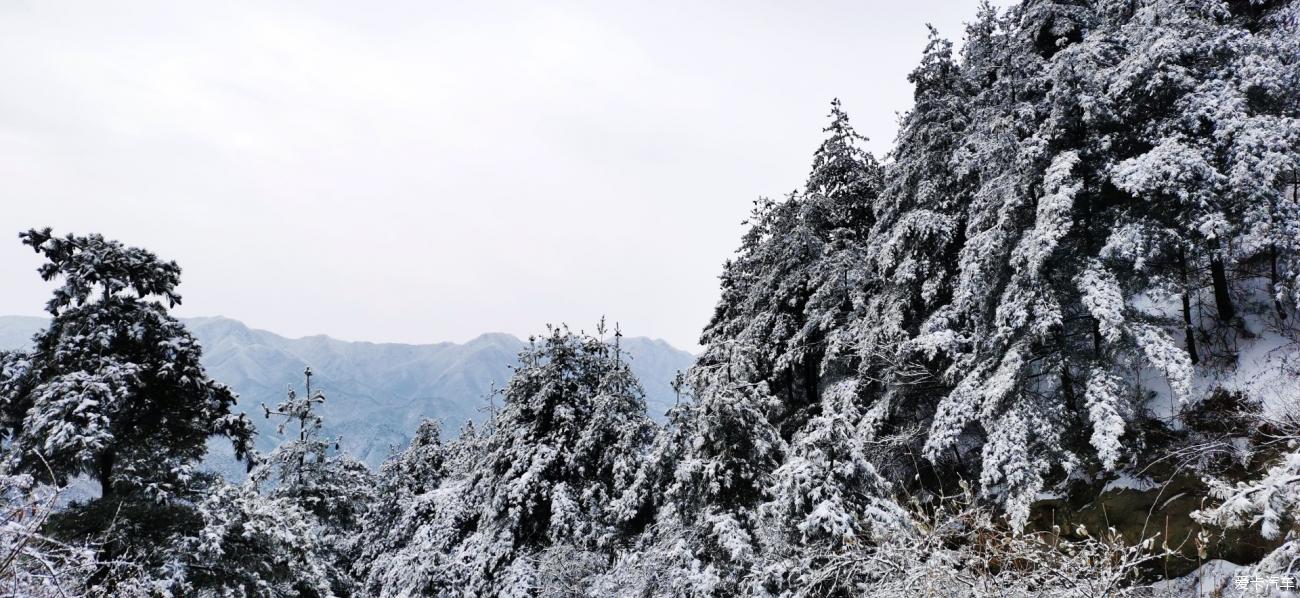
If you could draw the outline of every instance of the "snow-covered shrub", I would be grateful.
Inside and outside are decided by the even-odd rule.
[[[1280,449],[1278,456],[1270,462],[1255,465],[1250,469],[1262,471],[1262,475],[1243,481],[1232,482],[1216,479],[1209,480],[1211,504],[1193,515],[1203,523],[1221,528],[1258,528],[1264,539],[1278,541],[1282,544],[1243,574],[1250,575],[1284,575],[1300,578],[1300,405],[1292,405],[1292,410],[1271,416],[1264,416],[1264,429],[1271,432],[1271,443]]]
[[[1143,566],[1163,556],[1152,538],[1138,545],[1127,545],[1116,530],[1092,531],[1080,528],[1071,534],[1057,528],[1050,532],[1018,533],[992,510],[978,505],[970,493],[943,502],[935,510],[914,508],[915,525],[911,533],[898,534],[880,543],[862,543],[837,550],[807,553],[799,564],[800,577],[777,596],[846,596],[869,595],[884,598],[911,598],[917,596],[1026,597],[1148,596],[1151,588],[1139,577]]]
[[[38,598],[82,595],[87,577],[95,571],[95,551],[93,546],[68,544],[49,537],[42,528],[55,508],[59,494],[57,489],[36,485],[29,475],[0,475],[0,590],[11,595]]]

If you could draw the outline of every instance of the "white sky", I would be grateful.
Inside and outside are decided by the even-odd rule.
[[[36,275],[37,256],[17,243],[17,231],[46,224],[61,232],[98,232],[178,261],[184,269],[180,315],[224,315],[289,336],[323,333],[350,340],[419,342],[462,341],[492,330],[525,335],[561,320],[588,330],[602,313],[621,322],[627,334],[660,337],[691,351],[716,302],[719,267],[738,245],[741,222],[756,196],[780,196],[803,182],[832,98],[838,96],[878,156],[887,149],[912,93],[905,77],[919,59],[929,21],[955,41],[976,7],[971,0],[804,2],[568,2],[97,2],[0,0],[0,314],[39,314],[50,290]]]

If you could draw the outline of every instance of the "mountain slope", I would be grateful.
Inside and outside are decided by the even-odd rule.
[[[259,427],[259,449],[270,450],[282,440],[272,423],[262,417],[260,404],[275,405],[290,386],[301,388],[304,368],[312,367],[315,381],[328,397],[322,409],[325,434],[341,436],[343,448],[374,467],[383,460],[393,446],[405,446],[422,417],[442,419],[447,434],[453,434],[465,421],[480,417],[492,387],[504,387],[524,341],[508,334],[488,333],[465,343],[409,344],[342,341],[321,335],[290,339],[271,332],[250,328],[238,321],[220,316],[182,319],[204,348],[203,362],[210,376],[230,386],[239,396],[239,409],[249,414]],[[651,417],[660,418],[675,401],[670,383],[675,372],[689,367],[694,356],[653,338],[623,338],[622,345],[632,358],[632,368],[644,385]],[[0,315],[0,350],[27,347],[33,334],[46,324],[45,318]],[[213,464],[232,475],[236,472],[227,443],[212,442]]]

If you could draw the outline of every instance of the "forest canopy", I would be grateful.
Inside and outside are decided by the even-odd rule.
[[[935,30],[910,78],[915,96],[887,156],[870,155],[836,100],[804,186],[783,198],[756,200],[737,252],[720,274],[721,297],[703,333],[699,361],[673,383],[680,399],[661,425],[652,420],[615,328],[600,323],[591,334],[556,325],[532,340],[489,414],[451,435],[429,420],[375,472],[322,436],[316,408],[329,394],[306,383],[261,416],[281,418],[292,439],[266,455],[252,450],[253,429],[229,389],[202,370],[199,345],[168,311],[180,302],[178,265],[117,241],[32,229],[20,237],[45,260],[39,275],[58,284],[46,308],[52,319],[28,351],[0,353],[0,433],[3,439],[3,585],[25,595],[398,596],[648,596],[1177,595],[1272,576],[1277,591],[1300,578],[1300,81],[1300,3],[1293,0],[1024,0],[1002,11],[981,3],[956,46]],[[226,438],[251,469],[247,480],[225,480],[200,466],[211,438]],[[79,475],[98,482],[97,496],[59,507],[51,496]]]

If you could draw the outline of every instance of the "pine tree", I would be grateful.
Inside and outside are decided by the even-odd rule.
[[[440,435],[441,426],[438,420],[422,420],[408,447],[387,459],[378,471],[376,497],[370,504],[360,526],[358,543],[360,555],[354,570],[356,577],[364,583],[367,590],[373,593],[381,592],[384,585],[380,579],[396,554],[415,543],[419,528],[437,515],[426,498],[440,488],[449,472],[449,448],[442,443]],[[462,434],[462,439],[476,435],[471,424],[467,422],[468,431]],[[371,576],[377,571],[382,573]]]
[[[695,403],[678,409],[671,428],[657,442],[649,468],[638,478],[639,490],[658,485],[664,489],[663,499],[640,501],[659,513],[658,530],[693,530],[685,548],[702,569],[687,584],[702,593],[740,592],[750,571],[763,559],[758,508],[766,500],[791,438],[800,438],[807,423],[826,413],[825,389],[854,374],[852,314],[863,305],[868,285],[862,266],[882,178],[879,164],[859,146],[862,141],[838,101],[833,101],[826,139],[814,154],[813,166],[804,190],[781,202],[757,201],[736,259],[726,265],[722,278],[722,298],[701,339],[705,351],[689,375]]]
[[[1151,423],[1139,421],[1155,391],[1176,405],[1192,401],[1194,364],[1221,367],[1233,357],[1220,332],[1247,293],[1232,279],[1252,270],[1267,276],[1274,298],[1288,295],[1287,266],[1279,231],[1292,229],[1294,209],[1280,184],[1294,162],[1294,99],[1269,91],[1294,76],[1294,66],[1262,57],[1287,53],[1269,27],[1289,27],[1274,7],[1244,12],[1173,0],[1117,6],[1043,0],[1022,2],[1001,16],[986,6],[969,30],[962,63],[953,65],[941,43],[933,42],[916,74],[917,108],[904,122],[872,235],[873,265],[886,279],[860,324],[871,419],[901,428],[917,421],[929,427],[923,452],[939,470],[979,476],[983,492],[1007,507],[1017,525],[1025,522],[1034,496],[1085,467],[1095,473],[1123,467]],[[939,185],[956,204],[926,212],[924,235],[911,231],[909,217],[926,185]],[[936,106],[955,116],[914,134]],[[1166,385],[1133,374],[1154,370]],[[1172,310],[1161,304],[1171,294],[1180,300]],[[934,97],[934,80],[951,95]]]
[[[786,444],[769,418],[779,400],[768,392],[766,383],[757,378],[752,359],[738,351],[727,364],[696,365],[691,374],[697,403],[692,405],[687,433],[680,437],[684,445],[676,450],[680,456],[665,494],[661,528],[690,531],[685,539],[690,561],[700,561],[703,567],[702,584],[691,591],[706,595],[725,595],[740,592],[745,579],[760,557],[757,529],[760,524],[757,511],[773,473],[783,460]]]
[[[353,582],[350,572],[365,546],[355,542],[354,538],[374,497],[373,476],[365,465],[345,454],[329,455],[331,447],[337,450],[338,443],[320,436],[322,418],[316,414],[315,407],[326,401],[322,390],[312,388],[312,369],[304,370],[305,392],[301,395],[290,389],[285,400],[272,409],[263,405],[264,415],[282,417],[277,429],[282,435],[288,425],[296,425],[296,438],[283,443],[266,456],[250,474],[250,481],[256,485],[275,482],[268,494],[271,500],[283,500],[301,510],[311,524],[320,527],[321,547],[317,552],[329,565],[327,572],[336,593],[351,593]]]
[[[852,322],[858,368],[858,392],[865,396],[862,428],[867,438],[884,437],[917,425],[915,413],[933,408],[936,387],[943,387],[943,365],[928,344],[915,342],[925,324],[938,309],[951,301],[958,267],[958,253],[964,241],[967,205],[971,202],[975,177],[954,168],[953,157],[964,143],[970,127],[972,92],[987,76],[974,83],[963,69],[982,71],[985,60],[979,53],[990,51],[993,10],[985,4],[968,34],[965,64],[959,64],[952,54],[952,45],[932,29],[920,65],[908,76],[914,87],[914,107],[902,120],[883,188],[874,208],[878,218],[872,231],[865,264],[872,288]],[[897,479],[915,480],[918,473],[915,460],[892,459],[888,454],[877,459],[878,464],[895,466]],[[909,434],[910,451],[921,451],[915,434]]]
[[[503,394],[505,403],[485,444],[483,460],[471,480],[473,491],[481,496],[482,507],[474,535],[461,548],[473,555],[477,591],[499,591],[525,583],[538,573],[529,569],[527,558],[553,545],[568,544],[587,551],[609,551],[621,538],[609,506],[631,482],[654,427],[646,417],[643,393],[618,346],[554,327],[538,346],[535,340],[520,356],[520,364]]]
[[[617,550],[631,541],[636,528],[619,515],[617,505],[631,486],[655,427],[645,415],[644,394],[618,344],[621,333],[616,330],[613,343],[560,327],[540,340],[531,338],[507,387],[501,393],[504,403],[483,431],[469,423],[455,442],[441,448],[433,424],[426,424],[411,447],[385,465],[385,473],[399,489],[391,510],[372,509],[369,526],[393,520],[390,533],[377,532],[389,546],[364,566],[367,592],[382,596],[468,592],[489,595],[536,595],[561,582],[572,581],[576,565],[606,567]]]
[[[213,486],[196,508],[201,524],[199,532],[181,539],[175,550],[186,573],[142,590],[155,594],[162,587],[174,595],[299,597],[335,596],[338,582],[329,558],[331,551],[315,517],[288,497],[269,497],[262,494],[251,484],[232,485],[222,483]]]
[[[873,156],[861,147],[867,140],[853,128],[839,100],[835,99],[831,103],[830,124],[822,131],[828,135],[815,153],[809,176],[805,186],[805,194],[821,198],[825,203],[825,223],[834,237],[857,238],[871,228],[874,218],[872,203],[880,187],[881,168]]]
[[[0,433],[5,435],[4,440],[10,440],[9,436],[13,430],[20,429],[26,414],[26,405],[18,398],[30,395],[30,389],[23,386],[31,383],[30,377],[26,375],[29,368],[29,356],[21,351],[0,351]]]
[[[787,595],[807,586],[818,562],[805,558],[810,554],[834,554],[852,546],[876,543],[905,533],[910,526],[909,515],[894,499],[892,485],[881,476],[872,460],[872,446],[857,426],[861,418],[855,381],[845,380],[828,389],[824,396],[822,413],[810,421],[791,442],[784,462],[773,474],[766,501],[759,509],[764,549],[763,567],[753,584],[774,595]]]
[[[208,378],[199,362],[201,351],[197,341],[166,311],[181,301],[176,291],[181,269],[173,262],[165,262],[146,250],[128,247],[97,235],[54,237],[48,228],[21,233],[22,242],[47,258],[39,271],[43,279],[61,281],[46,309],[53,316],[48,328],[36,335],[35,346],[22,362],[22,371],[5,386],[6,427],[16,450],[10,455],[9,468],[60,484],[77,475],[87,474],[99,482],[103,499],[137,491],[161,499],[185,492],[194,465],[204,454],[209,436],[229,436],[240,459],[249,455],[254,429],[245,417],[230,413],[236,398],[226,387]]]
[[[913,334],[927,313],[951,297],[951,279],[956,260],[955,250],[961,244],[965,205],[970,197],[970,182],[958,177],[950,163],[968,126],[969,87],[952,55],[952,44],[932,30],[920,65],[908,76],[914,87],[914,108],[903,118],[885,188],[875,209],[879,215],[869,252],[875,275],[887,282],[888,303],[900,308],[905,317],[896,326]]]
[[[775,417],[791,420],[782,430],[788,434],[795,429],[809,407],[816,404],[826,359],[836,359],[850,340],[834,335],[843,330],[847,315],[861,300],[866,286],[859,265],[864,258],[866,237],[874,219],[873,204],[880,186],[881,170],[873,157],[859,147],[863,138],[855,132],[839,102],[834,100],[824,143],[817,149],[805,189],[778,203],[768,199],[757,200],[736,258],[725,266],[722,278],[722,297],[700,341],[705,347],[701,365],[724,364],[735,351],[747,351],[757,374],[781,400]]]

